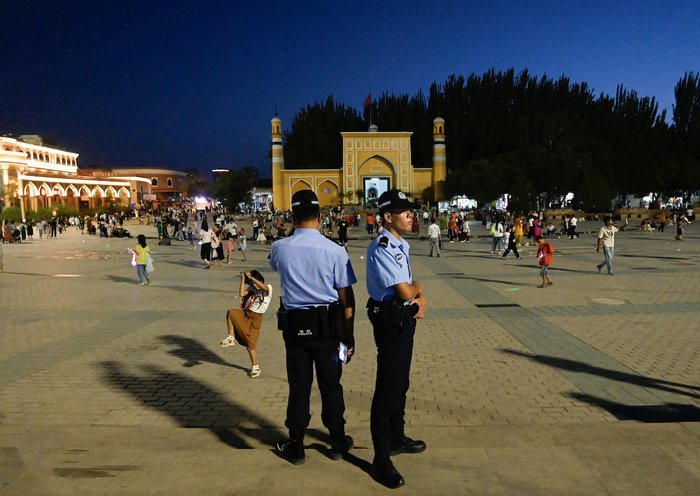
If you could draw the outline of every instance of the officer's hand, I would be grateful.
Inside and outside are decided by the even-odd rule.
[[[352,356],[353,358],[354,352],[354,340],[350,339],[351,340],[345,339],[343,343],[347,346],[347,357],[346,364],[350,363]],[[340,351],[340,345],[337,350]]]
[[[354,354],[355,342],[354,337],[346,337],[344,341],[348,348],[348,357],[350,358]]]
[[[413,299],[413,303],[417,305],[418,309],[413,318],[419,319],[424,318],[427,312],[427,299],[421,294]]]

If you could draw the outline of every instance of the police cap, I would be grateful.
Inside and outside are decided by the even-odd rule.
[[[305,208],[314,207],[319,208],[319,203],[317,195],[311,190],[300,190],[293,194],[291,200],[291,204],[292,210],[299,208]]]
[[[419,208],[419,204],[410,201],[404,193],[397,189],[392,189],[382,193],[378,200],[378,204],[379,212],[382,213],[388,211],[399,211],[415,209]]]

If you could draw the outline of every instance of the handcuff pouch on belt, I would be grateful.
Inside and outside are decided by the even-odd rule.
[[[373,325],[384,327],[400,327],[406,317],[412,317],[418,312],[418,305],[414,303],[412,304],[407,304],[402,300],[377,301],[370,297],[367,303],[368,318]]]
[[[341,340],[344,334],[343,315],[342,309],[338,303],[302,309],[287,310],[280,301],[280,307],[277,313],[278,321],[278,329],[282,331],[286,343],[299,344],[324,339]]]

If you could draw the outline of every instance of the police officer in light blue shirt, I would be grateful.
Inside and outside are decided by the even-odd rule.
[[[420,206],[408,200],[405,194],[397,190],[389,190],[381,195],[378,201],[379,213],[384,229],[369,245],[367,253],[367,286],[370,297],[367,306],[368,316],[373,326],[374,337],[377,348],[377,368],[376,385],[371,408],[371,432],[375,453],[371,472],[377,481],[390,488],[398,488],[406,483],[391,461],[390,456],[401,453],[420,453],[426,449],[425,442],[407,437],[404,431],[404,416],[416,323],[416,319],[424,317],[427,305],[420,283],[414,279],[411,269],[408,244],[401,234],[410,232],[413,218],[412,211]]]
[[[284,333],[289,390],[286,424],[290,439],[278,441],[276,453],[296,465],[305,462],[303,439],[310,420],[310,398],[314,365],[321,394],[322,406],[321,417],[331,436],[331,457],[338,460],[353,447],[353,439],[345,434],[343,389],[340,383],[342,368],[338,350],[342,342],[347,348],[347,356],[351,357],[354,350],[354,313],[355,303],[352,285],[357,281],[346,250],[320,234],[320,210],[317,196],[311,190],[303,190],[293,194],[291,203],[295,229],[292,236],[273,242],[269,260],[270,266],[280,274],[281,306],[278,315],[278,327]]]

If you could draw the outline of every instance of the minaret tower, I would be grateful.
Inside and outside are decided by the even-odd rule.
[[[280,118],[276,115],[271,121],[272,133],[272,187],[274,205],[276,210],[287,208],[289,202],[286,196],[286,192],[284,189],[283,178],[284,162],[283,145],[282,122]]]
[[[434,191],[434,201],[444,200],[444,186],[447,174],[445,140],[445,122],[443,118],[438,117],[433,120],[433,149],[432,172],[432,183]]]

